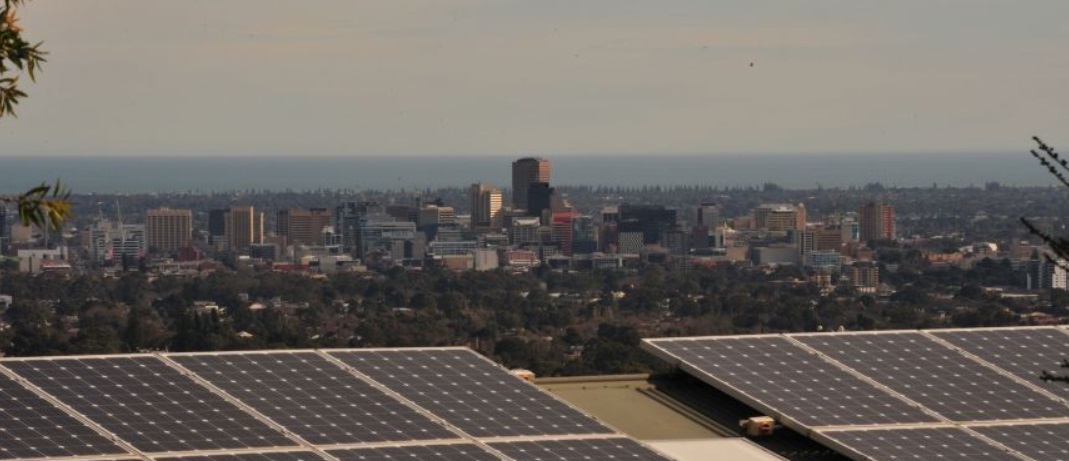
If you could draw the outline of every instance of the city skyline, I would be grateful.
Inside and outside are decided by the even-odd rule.
[[[1048,0],[1019,4],[992,1],[931,3],[912,0],[886,4],[832,0],[814,6],[762,2],[562,2],[417,1],[321,2],[298,9],[280,2],[186,2],[170,4],[111,0],[89,3],[30,2],[19,11],[28,40],[44,40],[50,59],[37,83],[24,86],[29,96],[19,107],[19,117],[0,124],[1,156],[391,156],[448,154],[498,157],[643,154],[843,153],[1017,151],[1029,148],[1028,137],[1038,133],[1056,146],[1067,144],[1058,130],[1069,122],[1060,88],[1069,77],[1069,65],[1060,50],[1069,39],[1069,4]]]

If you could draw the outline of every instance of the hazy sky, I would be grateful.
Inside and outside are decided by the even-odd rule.
[[[348,156],[454,154],[513,156],[529,153],[556,156],[577,153],[654,153],[1024,151],[1033,133],[1069,148],[1069,0],[640,0],[33,0],[21,13],[28,38],[44,41],[51,54],[43,75],[19,109],[19,118],[0,120],[0,155],[344,155]]]

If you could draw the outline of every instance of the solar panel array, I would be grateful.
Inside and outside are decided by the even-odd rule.
[[[757,399],[808,426],[823,426],[827,425],[936,422],[936,418],[849,373],[782,337],[766,337],[758,341],[748,338],[731,338],[716,340],[682,340],[663,343],[660,347],[679,358],[696,372],[720,381]],[[774,379],[767,379],[770,372]]]
[[[355,379],[352,375],[326,359],[312,352],[228,355],[190,355],[172,357],[174,361],[311,443],[316,445],[457,438],[455,434],[369,384]]]
[[[997,425],[989,426],[975,426],[970,429],[1001,444],[1036,460],[1064,460],[1069,459],[1069,423],[1054,424]]]
[[[920,460],[1002,461],[1006,460],[1021,461],[1021,458],[995,446],[961,428],[946,427],[942,428],[865,430],[850,431],[824,432],[823,436],[870,459],[879,460]]]
[[[474,444],[450,444],[448,445],[412,446],[396,447],[384,447],[363,449],[333,450],[328,453],[342,461],[397,461],[401,460],[418,461],[496,461],[500,458],[488,451]]]
[[[1069,357],[1069,330],[1058,327],[1021,327],[980,329],[767,335],[646,339],[643,348],[798,431],[807,434],[856,459],[887,460],[918,459],[1069,459],[1069,384],[1040,382],[1041,370],[1057,371],[1063,360]]]
[[[374,352],[362,351],[328,352],[346,364],[471,435],[481,437],[523,436],[577,434],[607,434],[612,430],[547,393],[535,391],[536,387],[505,373],[482,357],[463,350],[431,350],[411,352],[392,350]]]
[[[953,421],[982,421],[1020,419],[1069,417],[1069,406],[1036,391],[997,370],[979,365],[956,351],[918,332],[879,334],[799,336],[795,339],[806,345],[894,390]]]
[[[0,459],[124,454],[126,451],[99,434],[89,427],[6,376],[0,374]]]
[[[0,359],[0,450],[0,460],[62,459],[66,460],[139,459],[225,461],[389,460],[478,461],[519,459],[505,453],[538,452],[542,459],[589,461],[625,459],[659,461],[666,458],[561,401],[470,350],[458,348],[425,349],[297,351]]]
[[[929,332],[933,336],[949,343],[992,364],[1063,398],[1069,398],[1069,387],[1062,383],[1048,383],[1037,380],[1043,370],[1058,372],[1061,362],[1069,357],[1065,354],[1069,349],[1069,336],[1059,329],[1053,328],[1023,328],[1014,329],[943,330]]]

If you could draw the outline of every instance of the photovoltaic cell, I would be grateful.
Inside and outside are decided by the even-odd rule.
[[[606,439],[563,440],[495,443],[489,444],[492,448],[496,449],[513,459],[527,461],[616,461],[620,460],[635,461],[668,461],[669,459],[631,439],[618,438]]]
[[[473,444],[453,444],[449,445],[433,445],[371,448],[363,449],[331,450],[327,452],[342,461],[500,461],[499,457]]]
[[[0,459],[106,455],[111,454],[126,454],[125,450],[111,442],[84,424],[4,375],[0,375]]]
[[[906,460],[929,461],[933,460],[950,461],[1021,461],[1021,459],[959,428],[922,428],[920,429],[898,429],[822,432],[823,436],[830,438],[873,460]]]
[[[460,438],[444,427],[344,370],[339,366],[312,352],[258,354],[174,355],[170,358],[252,408],[313,444],[324,445],[351,443],[445,439]]]
[[[927,332],[972,354],[1029,382],[1064,398],[1069,398],[1069,386],[1055,382],[1049,383],[1041,381],[1039,377],[1044,370],[1061,373],[1060,365],[1064,359],[1069,358],[1069,335],[1054,328],[1038,328],[970,330],[939,330]]]
[[[6,366],[75,410],[139,449],[148,452],[158,452],[291,446],[295,443],[154,357],[120,357],[116,358],[77,358],[3,362]]]
[[[721,381],[758,400],[767,406],[808,426],[910,423],[933,422],[938,420],[914,406],[856,377],[782,337],[762,337],[648,340],[649,343],[676,357],[706,376]]]
[[[590,417],[559,401],[540,389],[514,376],[469,350],[440,349],[436,350],[398,350],[334,351],[329,353],[343,362],[469,434],[478,437],[612,433],[613,431]]]
[[[200,456],[171,457],[163,458],[156,458],[160,461],[325,461],[325,459],[314,452],[308,451],[297,451],[295,452],[253,453],[231,454],[224,454]]]
[[[827,334],[794,336],[801,342],[868,376],[874,380],[954,421],[979,421],[1069,417],[1069,407],[992,370],[917,332],[897,332],[877,334]]]
[[[1036,460],[1069,460],[1069,424],[1026,424],[1022,425],[970,427],[970,429]]]

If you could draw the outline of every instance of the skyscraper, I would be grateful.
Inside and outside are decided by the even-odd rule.
[[[697,226],[703,226],[708,229],[714,229],[719,225],[720,219],[720,211],[718,203],[707,202],[702,204],[696,209]]]
[[[157,208],[146,211],[145,230],[147,244],[150,251],[156,251],[166,253],[173,253],[190,246],[192,238],[192,210],[186,209]]]
[[[9,228],[7,220],[7,211],[6,206],[0,204],[0,251],[2,251],[5,243],[7,243],[9,236]]]
[[[526,157],[514,161],[512,165],[512,207],[515,209],[528,209],[528,190],[531,184],[536,183],[550,183],[550,165],[549,160],[542,158]]]
[[[881,240],[892,240],[895,236],[895,219],[893,207],[884,204],[875,202],[870,202],[861,208],[860,213],[859,227],[860,233],[860,241],[864,243]]]
[[[245,252],[254,244],[263,243],[264,227],[263,213],[255,211],[253,206],[238,206],[230,208],[226,218],[226,234],[227,250],[233,252]]]
[[[472,185],[470,189],[471,207],[471,228],[476,231],[481,230],[489,230],[502,227],[501,219],[502,199],[502,194],[500,189],[488,183],[477,183]]]
[[[295,208],[278,211],[276,223],[278,235],[287,237],[287,244],[294,245],[321,245],[323,229],[331,225],[333,218],[331,212],[324,208],[300,209]]]
[[[535,182],[528,185],[527,201],[525,209],[527,216],[540,217],[544,211],[551,208],[554,188],[550,187],[548,183],[542,182]]]
[[[209,221],[208,225],[209,235],[209,242],[213,245],[219,245],[220,242],[226,242],[226,225],[228,209],[214,209],[209,211]]]

